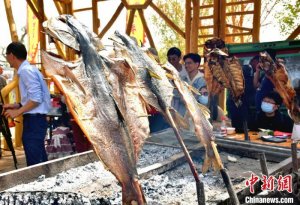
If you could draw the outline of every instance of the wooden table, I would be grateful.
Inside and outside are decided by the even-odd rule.
[[[270,145],[278,146],[283,147],[290,148],[291,146],[291,142],[292,142],[290,138],[286,139],[286,142],[275,143],[273,142],[266,142],[260,139],[258,132],[253,131],[249,131],[248,136],[249,134],[249,141],[254,143]],[[225,138],[238,140],[243,141],[245,140],[244,133],[234,133],[236,134],[228,135]],[[297,148],[300,149],[300,144],[299,145],[298,143]]]

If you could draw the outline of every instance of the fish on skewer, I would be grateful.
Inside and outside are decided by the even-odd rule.
[[[240,99],[244,92],[245,86],[244,78],[241,65],[236,57],[229,57],[227,48],[225,46],[225,42],[218,38],[214,38],[205,42],[204,51],[205,60],[204,65],[204,77],[207,83],[207,87],[211,95],[217,95],[221,92],[226,88],[229,90],[233,97],[235,103],[238,107],[241,103]]]
[[[295,89],[292,86],[286,69],[283,63],[279,60],[274,61],[271,57],[267,52],[260,52],[259,56],[260,56],[259,62],[261,67],[265,72],[267,79],[268,77],[273,84],[276,90],[279,94],[283,100],[283,102],[289,111],[289,113],[294,122],[299,123],[300,123],[300,115],[299,104]]]
[[[83,63],[78,67],[72,71],[79,81],[86,92],[85,95],[78,86],[71,82],[65,80],[64,76],[54,75],[53,79],[66,96],[68,106],[78,124],[91,142],[96,153],[108,170],[114,174],[122,186],[122,198],[123,204],[145,204],[146,202],[141,188],[139,184],[135,161],[133,144],[123,116],[117,105],[116,101],[113,97],[111,87],[107,81],[104,70],[107,64],[104,59],[99,56],[89,36],[82,25],[77,20],[70,16],[60,16],[60,20],[65,23],[73,32],[79,45]],[[46,69],[54,69],[49,65],[44,65]],[[79,75],[75,75],[76,71]]]

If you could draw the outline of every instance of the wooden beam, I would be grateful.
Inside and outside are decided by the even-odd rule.
[[[43,19],[41,15],[38,11],[38,10],[32,1],[33,0],[26,0],[27,3],[29,7],[30,7],[32,11],[39,20],[40,21]]]
[[[143,10],[141,9],[138,10],[138,11],[143,25],[148,39],[151,47],[154,48],[156,48],[154,42],[150,31],[144,16]]]
[[[251,28],[243,27],[230,24],[226,24],[227,27],[229,27],[241,30],[251,31],[254,29]]]
[[[130,35],[131,32],[134,19],[134,15],[136,11],[137,10],[133,9],[128,11],[130,12],[129,15],[126,27],[126,34],[129,35]]]
[[[226,37],[233,36],[243,36],[252,35],[252,32],[247,32],[243,33],[236,33],[226,34]]]
[[[113,15],[109,22],[107,24],[102,30],[98,36],[101,38],[105,35],[105,34],[110,28],[117,18],[121,12],[124,7],[124,5],[125,4],[121,3],[120,4]]]
[[[65,4],[69,4],[72,3],[72,0],[55,0],[53,1],[58,1]]]
[[[260,22],[261,6],[261,1],[259,0],[254,0],[254,8],[253,25],[253,43],[256,43],[260,41]]]
[[[214,34],[207,34],[203,35],[199,35],[198,38],[209,38],[214,37]]]
[[[85,7],[87,8],[74,9],[73,13],[74,12],[77,12],[88,11],[93,9],[93,7]],[[94,1],[95,0],[93,0],[93,1]]]
[[[64,14],[63,13],[63,9],[61,3],[57,1],[54,1],[54,3],[59,14],[60,15]]]
[[[232,16],[243,15],[247,15],[254,14],[255,11],[254,10],[252,11],[248,11],[236,12],[232,12],[226,13],[226,16]]]
[[[198,0],[192,0],[193,5],[193,9],[192,26],[191,31],[190,48],[191,52],[196,53],[198,53],[198,31],[199,31],[198,27],[199,23],[200,8],[200,1]]]
[[[230,2],[226,3],[226,6],[230,6],[244,4],[254,3],[255,0],[246,0],[248,1],[244,1]]]
[[[150,2],[150,6],[159,14],[161,18],[163,18],[169,26],[184,38],[185,38],[185,33],[173,22],[156,6],[153,2]]]
[[[213,4],[210,4],[206,5],[200,5],[200,9],[213,8],[215,6]]]
[[[199,19],[202,20],[210,19],[214,17],[214,15],[209,15],[207,16],[200,16]]]
[[[17,33],[16,26],[13,15],[11,5],[11,1],[9,0],[4,0],[4,2],[6,13],[7,19],[9,26],[11,36],[11,40],[14,41],[18,41],[19,39]]]
[[[300,24],[290,35],[287,39],[288,40],[294,40],[300,33]]]
[[[98,1],[96,0],[92,0],[92,10],[93,26],[93,32],[97,34],[98,34],[98,30],[100,26],[100,21],[98,17]]]
[[[201,26],[203,25],[200,26],[199,24],[199,29],[207,29],[214,28],[214,26],[213,25]]]
[[[185,53],[190,53],[190,47],[191,31],[191,0],[186,0],[185,13],[185,35],[186,33],[185,38]]]

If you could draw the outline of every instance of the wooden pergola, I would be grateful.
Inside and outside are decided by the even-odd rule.
[[[138,13],[141,19],[144,30],[151,47],[156,48],[151,31],[148,25],[147,19],[145,17],[145,10],[151,9],[155,12],[166,22],[168,26],[185,39],[185,53],[192,52],[202,52],[203,45],[206,40],[213,37],[218,37],[222,39],[227,43],[259,43],[261,4],[261,0],[185,0],[185,27],[182,29],[165,14],[153,0],[141,0],[135,2],[144,2],[142,3],[129,3],[135,0],[85,0],[90,2],[90,7],[73,8],[75,0],[52,0],[59,14],[67,14],[76,15],[77,12],[87,11],[92,13],[92,27],[94,32],[101,38],[105,35],[116,21],[122,10],[126,10],[129,14],[125,31],[129,36],[132,30],[134,14]],[[46,39],[45,32],[42,31],[42,24],[47,18],[48,9],[44,5],[44,0],[25,0],[39,21],[40,35],[40,49],[47,50]],[[105,1],[119,1],[119,4],[114,13],[106,25],[101,25],[99,18],[101,14],[101,9],[108,9],[100,6]],[[16,27],[11,6],[11,0],[3,0],[4,3],[12,41],[18,41],[19,38],[17,34]],[[71,49],[65,47],[58,42],[55,42],[58,53],[67,60],[72,59],[74,55]],[[2,94],[7,103],[9,92],[17,86],[17,79],[3,89]],[[298,26],[288,38],[289,40],[297,37],[300,33],[300,26]],[[16,135],[21,135],[22,129],[22,125],[16,124]],[[16,146],[21,146],[21,141],[16,139]]]
[[[148,40],[151,47],[156,47],[144,13],[146,9],[153,9],[167,24],[173,30],[185,39],[185,53],[192,52],[202,52],[201,48],[206,40],[213,37],[218,37],[224,40],[228,43],[255,43],[259,42],[260,26],[261,0],[196,0],[185,0],[185,27],[183,30],[165,14],[153,0],[119,0],[119,5],[106,25],[100,26],[99,16],[101,15],[101,2],[113,0],[90,0],[90,7],[80,8],[73,9],[73,0],[52,0],[59,14],[67,14],[76,15],[77,12],[88,11],[92,12],[92,20],[93,30],[100,38],[103,37],[116,21],[122,10],[126,10],[129,14],[126,27],[126,32],[129,36],[132,29],[134,16],[137,12],[140,17]],[[42,29],[41,25],[47,18],[47,9],[44,5],[44,0],[25,0],[38,19],[40,24],[40,29]],[[17,41],[18,37],[11,7],[11,0],[4,0],[8,22],[10,27],[11,37],[13,41]],[[46,49],[46,39],[45,34],[41,31],[40,42],[40,49]],[[299,35],[300,31],[300,26],[298,26],[288,39],[293,39]],[[62,50],[61,47],[57,46],[59,52],[64,53],[69,53]],[[245,19],[247,19],[247,26],[245,26]],[[144,2],[142,3],[129,3],[131,2]],[[102,8],[103,10],[108,8]]]

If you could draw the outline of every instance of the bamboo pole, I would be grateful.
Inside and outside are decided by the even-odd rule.
[[[134,15],[136,11],[137,10],[134,9],[130,10],[130,12],[126,27],[126,34],[129,35],[130,35],[131,32],[134,19]]]
[[[100,33],[100,34],[98,35],[101,39],[105,34],[110,28],[117,18],[121,12],[124,7],[124,5],[125,4],[121,3],[120,4],[118,7],[110,20]]]
[[[185,35],[186,33],[185,38],[185,53],[190,53],[191,49],[190,48],[191,30],[191,0],[186,0],[185,15]]]
[[[192,0],[193,5],[193,9],[192,26],[191,31],[190,48],[191,52],[196,53],[198,53],[198,33],[199,29],[198,28],[199,20],[200,2],[199,0]]]
[[[14,41],[18,41],[19,39],[17,33],[16,26],[13,15],[11,5],[11,1],[9,0],[4,0],[4,2],[6,13],[7,18],[9,26],[11,36],[11,40]]]
[[[185,38],[185,33],[173,22],[156,6],[152,1],[149,5],[159,14],[161,18],[165,20],[168,25],[179,34],[184,38]]]
[[[261,5],[261,1],[259,0],[254,0],[254,8],[253,25],[253,43],[256,43],[260,41],[259,37],[260,31],[260,21]]]
[[[154,48],[156,48],[154,42],[149,28],[145,19],[144,15],[143,10],[138,9],[140,10],[138,10],[142,23],[144,28],[148,39],[151,47]]]
[[[93,32],[97,34],[98,33],[99,25],[100,27],[100,22],[98,16],[98,1],[96,0],[92,0],[92,9],[93,25]]]

